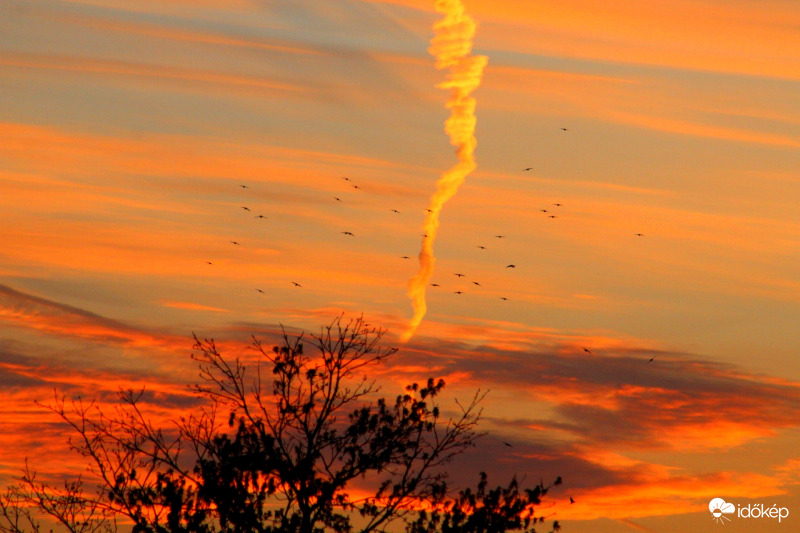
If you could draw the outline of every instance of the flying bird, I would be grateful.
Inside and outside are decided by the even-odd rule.
[[[496,238],[501,239],[506,237],[503,235],[495,235]]]
[[[233,244],[235,245],[239,245],[241,244],[236,241],[229,241]]]
[[[507,301],[509,299],[506,297],[500,297],[501,300]]]
[[[635,236],[639,237],[643,237],[645,235],[641,233],[636,233]]]
[[[421,234],[422,237],[427,238],[428,238],[428,235],[426,234]]]
[[[503,443],[504,445],[510,447],[514,447],[511,444],[505,441],[503,441]]]
[[[455,276],[460,277],[464,277],[465,275],[461,273],[454,273]]]
[[[454,291],[455,294],[463,294],[463,292],[461,291]]]
[[[250,188],[246,185],[241,184],[240,187],[244,189],[248,188]]]
[[[342,231],[341,233],[349,236],[353,236],[355,235],[351,232],[347,231]]]
[[[587,353],[592,354],[592,353],[588,348],[584,347],[583,346],[583,351]]]
[[[431,283],[430,285],[434,287],[439,287],[440,285],[436,283]]]
[[[540,212],[546,213],[549,211],[545,209],[540,209]]]
[[[250,211],[251,211],[248,207],[244,206],[242,206],[242,209],[249,212]]]
[[[261,289],[256,289],[256,291],[262,294],[264,294],[264,291]]]
[[[532,167],[528,167],[528,168],[523,169],[523,171],[530,171],[534,169]]]
[[[654,357],[651,357],[648,361],[648,363],[652,362],[654,361]]]
[[[359,189],[361,188],[357,185],[353,184],[353,186],[355,189]]]
[[[515,265],[514,264],[510,264],[505,267],[507,268],[515,268]]]
[[[262,214],[258,215],[254,218],[261,219],[266,219],[267,217]]]
[[[350,181],[350,178],[348,177],[342,177],[342,179],[346,181]]]
[[[552,205],[559,207],[563,206],[563,204],[559,203],[555,203]]]
[[[410,259],[410,257],[408,256],[401,256],[401,259]]]
[[[337,201],[341,202],[341,199],[339,197],[333,196],[333,198]]]
[[[568,131],[568,129],[564,127],[559,128],[563,131],[566,131],[564,132]]]
[[[212,262],[208,261],[206,261],[206,264],[210,265],[214,264]]]
[[[296,287],[302,287],[299,283],[292,281],[290,282]]]
[[[481,286],[479,282],[475,281],[472,282],[472,283],[477,286]]]
[[[395,209],[391,209],[391,211],[395,213],[400,214],[399,210]]]
[[[425,211],[429,213],[430,213],[434,212],[430,209],[427,209],[426,207]]]
[[[553,219],[558,218],[556,215],[549,215],[549,218]]]
[[[570,500],[570,504],[574,504],[575,502],[575,500],[571,497],[568,499]]]
[[[481,245],[478,245],[477,247],[482,250],[486,250],[486,247]]]

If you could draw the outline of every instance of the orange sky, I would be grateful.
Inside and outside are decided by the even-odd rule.
[[[709,499],[783,505],[800,514],[799,458],[800,234],[800,13],[794,0],[504,0],[463,0],[467,12],[478,24],[472,53],[489,58],[475,97],[477,167],[441,210],[426,314],[414,336],[380,374],[387,388],[441,374],[459,398],[489,388],[484,424],[490,434],[462,462],[469,482],[484,468],[498,484],[514,473],[565,479],[543,512],[559,519],[570,533],[707,531]],[[279,324],[312,331],[340,312],[363,313],[397,340],[413,314],[407,284],[416,272],[426,212],[439,177],[458,161],[444,129],[448,92],[436,87],[447,78],[428,51],[438,15],[431,0],[258,1],[254,0],[10,0],[0,6],[0,163],[0,395],[3,480],[16,473],[26,454],[46,471],[81,466],[66,450],[64,429],[32,402],[52,397],[53,389],[110,401],[119,386],[148,386],[154,416],[168,418],[193,405],[184,385],[194,377],[191,333],[214,338],[233,351],[254,334],[270,338]],[[726,532],[791,530],[790,523],[739,520],[726,525]]]

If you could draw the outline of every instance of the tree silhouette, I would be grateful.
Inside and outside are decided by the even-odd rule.
[[[193,387],[202,405],[167,428],[156,428],[141,409],[144,391],[121,390],[118,403],[110,414],[79,399],[69,403],[59,396],[48,407],[73,429],[72,448],[86,458],[97,482],[95,492],[87,497],[82,480],[67,483],[59,490],[39,482],[28,468],[0,499],[0,533],[41,530],[33,508],[75,533],[104,533],[117,530],[116,520],[131,523],[133,533],[175,533],[380,532],[405,528],[408,533],[528,531],[544,520],[533,513],[548,488],[541,483],[532,489],[521,490],[515,477],[506,488],[487,489],[487,475],[482,474],[476,492],[467,489],[452,497],[444,466],[483,435],[475,429],[480,417],[480,390],[452,418],[444,419],[436,402],[446,383],[440,379],[410,385],[392,401],[378,397],[379,388],[365,373],[397,351],[380,345],[385,331],[365,324],[362,317],[345,322],[340,315],[317,335],[292,337],[284,331],[280,345],[268,350],[254,337],[255,362],[248,366],[239,358],[224,358],[212,340],[195,338],[193,358],[199,363],[201,381]],[[311,356],[304,353],[304,342],[316,348]]]

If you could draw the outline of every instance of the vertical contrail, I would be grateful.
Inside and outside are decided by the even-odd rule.
[[[412,301],[414,316],[401,338],[405,342],[413,335],[426,313],[425,290],[434,270],[435,258],[433,254],[433,247],[439,224],[439,215],[445,202],[454,195],[467,176],[476,166],[473,154],[477,142],[474,136],[476,121],[474,112],[476,100],[468,95],[479,86],[483,70],[488,60],[487,56],[471,56],[472,42],[477,24],[466,13],[461,0],[437,0],[435,6],[437,11],[444,14],[444,18],[434,24],[434,34],[429,51],[436,59],[435,65],[437,69],[450,69],[445,81],[436,87],[451,90],[446,105],[452,113],[445,123],[445,131],[456,148],[458,163],[443,174],[437,182],[435,191],[431,198],[424,224],[424,236],[419,256],[420,268],[417,274],[410,280],[408,294]]]

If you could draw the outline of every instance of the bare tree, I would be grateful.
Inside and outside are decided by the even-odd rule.
[[[544,485],[520,498],[515,479],[505,492],[487,491],[484,477],[477,492],[450,498],[445,465],[475,443],[483,393],[478,392],[450,418],[443,419],[437,400],[446,383],[440,379],[410,385],[391,401],[378,397],[379,387],[366,373],[397,351],[381,345],[385,331],[364,323],[363,317],[345,321],[340,315],[317,335],[291,336],[283,330],[281,343],[269,350],[253,337],[254,363],[221,355],[213,340],[195,338],[194,358],[199,364],[201,380],[193,389],[203,402],[192,414],[175,421],[169,428],[155,428],[142,410],[143,391],[122,391],[114,411],[106,414],[93,403],[67,402],[59,396],[48,407],[71,427],[75,436],[69,444],[87,459],[97,483],[95,495],[85,497],[81,480],[57,494],[29,473],[0,502],[0,521],[9,524],[1,532],[40,531],[30,505],[77,533],[103,533],[115,529],[115,516],[131,523],[134,533],[345,532],[381,532],[400,527],[413,532],[434,532],[454,524],[479,524],[464,518],[492,509],[493,528],[470,531],[506,531],[536,523],[532,510],[546,490]],[[304,342],[315,348],[310,356],[304,352]],[[505,512],[505,523],[495,519]],[[469,507],[477,494],[479,504]]]

